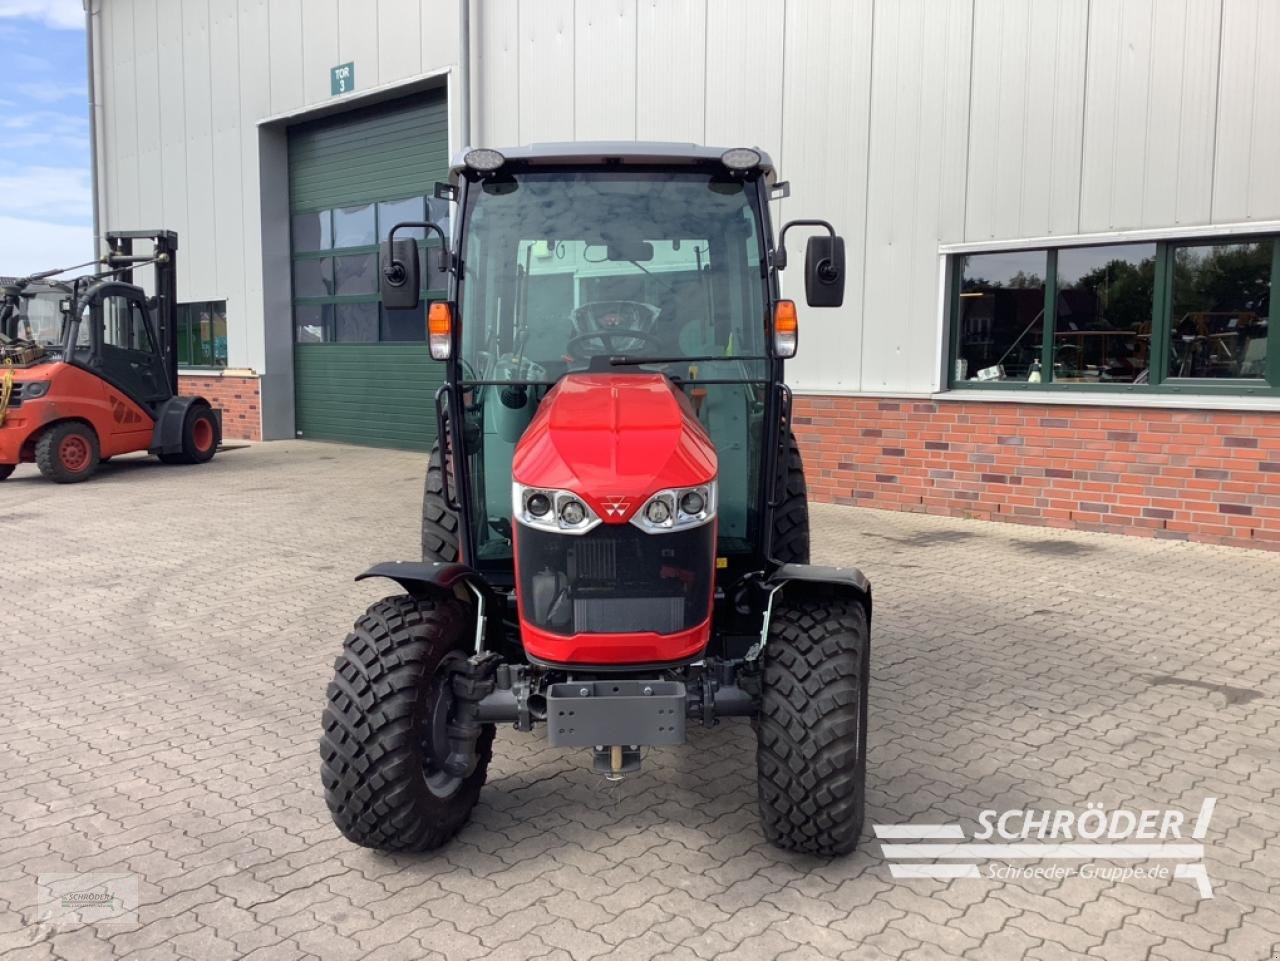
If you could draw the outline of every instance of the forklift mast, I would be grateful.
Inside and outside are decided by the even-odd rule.
[[[176,255],[178,239],[175,231],[109,231],[106,236],[109,249],[107,264],[109,268],[119,270],[118,277],[123,283],[134,284],[131,264],[145,262],[153,266],[155,279],[154,306],[153,318],[160,344],[160,348],[171,393],[176,396],[178,392],[177,305],[176,294]],[[134,240],[145,240],[153,243],[153,250],[135,254],[133,244]]]

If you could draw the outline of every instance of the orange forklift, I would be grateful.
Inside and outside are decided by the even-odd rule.
[[[176,273],[177,234],[170,231],[120,231],[107,234],[109,254],[91,264],[101,271],[62,282],[52,279],[72,268],[49,271],[0,287],[0,481],[9,477],[18,463],[34,462],[46,477],[61,484],[87,480],[101,463],[116,455],[146,450],[166,463],[199,464],[212,459],[221,440],[221,415],[204,397],[178,395]],[[156,292],[151,298],[133,280],[134,269],[152,267]],[[134,254],[134,241],[150,242],[150,251]]]

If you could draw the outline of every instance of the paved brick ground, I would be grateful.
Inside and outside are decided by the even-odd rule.
[[[868,820],[958,822],[971,831],[980,808],[1141,805],[1196,810],[1204,796],[1219,797],[1205,858],[1217,897],[1203,901],[1188,880],[896,881],[872,839],[851,858],[827,862],[780,853],[764,843],[755,822],[752,731],[740,721],[695,734],[689,747],[653,752],[644,774],[612,789],[587,771],[586,758],[544,749],[537,738],[503,733],[474,822],[450,847],[432,856],[390,858],[352,847],[335,834],[318,791],[316,742],[322,697],[332,659],[351,618],[383,589],[349,580],[368,561],[414,555],[421,457],[294,442],[226,452],[205,469],[173,468],[122,458],[87,486],[53,487],[25,466],[0,487],[5,612],[0,622],[0,955],[14,959],[135,958],[749,958],[1275,958],[1280,940],[1280,555],[832,507],[815,509],[818,557],[862,564],[877,586]],[[125,870],[140,876],[141,907],[135,921],[56,930],[33,923],[36,874]]]

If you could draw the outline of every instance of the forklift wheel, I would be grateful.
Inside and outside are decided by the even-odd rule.
[[[44,476],[58,483],[73,483],[87,480],[95,471],[99,462],[99,445],[95,432],[88,425],[75,421],[65,421],[54,425],[42,433],[35,446],[35,457],[38,468]]]
[[[0,465],[0,482],[6,479],[15,471],[15,465]]]
[[[865,710],[868,625],[864,607],[854,599],[800,597],[773,609],[765,649],[757,754],[759,807],[767,838],[782,848],[823,856],[843,855],[856,848],[863,820],[865,776]]]
[[[162,462],[172,464],[190,464],[205,463],[213,458],[220,440],[217,418],[208,406],[201,404],[195,404],[187,412],[183,433],[183,444],[181,452],[159,455]]]
[[[465,656],[472,629],[464,605],[454,600],[435,601],[402,595],[376,602],[355,624],[335,665],[335,677],[328,687],[320,745],[322,783],[333,820],[344,836],[356,844],[386,851],[424,851],[439,847],[453,837],[467,821],[484,782],[492,752],[493,724],[483,725],[476,746],[477,764],[468,776],[451,775],[438,763],[448,750],[449,709],[453,694],[446,663]]]

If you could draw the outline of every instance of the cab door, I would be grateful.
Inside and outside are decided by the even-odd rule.
[[[148,311],[136,288],[126,285],[104,285],[96,294],[91,307],[95,339],[92,366],[103,378],[140,406],[154,413],[159,404],[170,397],[168,380],[161,357],[157,349]]]

